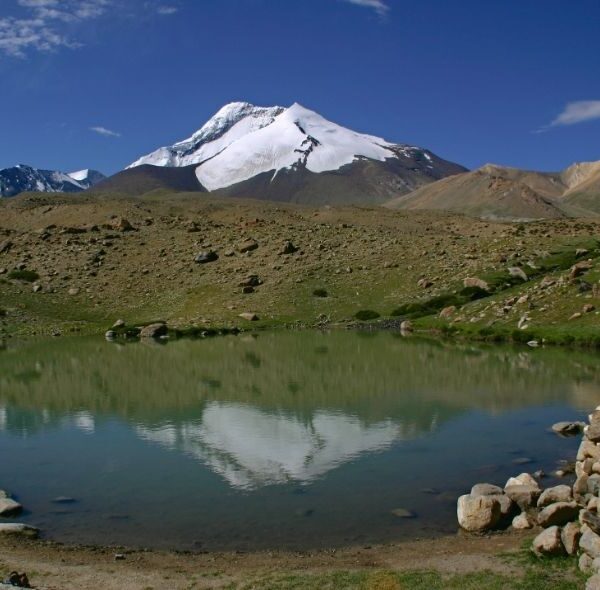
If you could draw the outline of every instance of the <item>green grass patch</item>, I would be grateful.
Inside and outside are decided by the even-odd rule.
[[[367,321],[376,319],[380,317],[379,313],[373,310],[366,309],[364,310],[360,310],[355,314],[355,318],[361,321]]]
[[[39,279],[39,275],[37,272],[30,270],[12,270],[8,275],[8,279],[18,280],[28,282],[33,282]]]

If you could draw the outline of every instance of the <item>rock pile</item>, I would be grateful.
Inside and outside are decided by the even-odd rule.
[[[524,473],[509,479],[503,488],[487,483],[476,484],[471,491],[458,499],[457,512],[459,525],[467,531],[480,533],[511,526],[515,529],[525,529],[538,526],[544,529],[533,539],[532,550],[537,556],[549,556],[562,555],[579,556],[579,566],[582,571],[593,574],[586,585],[587,590],[600,589],[600,405],[589,417],[589,424],[561,422],[553,426],[553,431],[562,435],[573,435],[583,431],[582,440],[577,454],[575,468],[576,479],[573,485],[559,485],[542,490],[538,480],[530,474]]]

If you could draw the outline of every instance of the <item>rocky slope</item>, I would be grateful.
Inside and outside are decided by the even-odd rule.
[[[391,143],[381,138],[355,132],[331,122],[298,104],[288,107],[258,107],[245,103],[232,103],[224,107],[190,138],[142,157],[132,164],[129,169],[144,165],[176,168],[194,166],[199,185],[210,192],[223,195],[308,203],[379,203],[449,175],[466,171],[463,167],[441,159],[428,150],[413,146]]]
[[[600,214],[600,162],[575,164],[559,173],[544,173],[505,167],[489,164],[477,170],[449,177],[420,188],[409,194],[397,197],[386,203],[387,207],[399,209],[441,209],[491,219],[503,219],[526,220],[544,218],[559,218],[569,216],[592,216]]]
[[[28,195],[0,201],[0,292],[6,331],[45,332],[75,329],[103,333],[118,317],[132,323],[167,320],[171,326],[204,325],[251,326],[241,314],[257,314],[260,324],[309,323],[351,321],[359,310],[375,310],[385,317],[404,304],[426,302],[442,295],[445,306],[453,304],[446,296],[460,292],[466,279],[478,276],[501,287],[508,267],[521,267],[530,280],[466,305],[445,322],[485,331],[492,325],[515,331],[526,313],[530,328],[547,325],[595,330],[600,327],[600,315],[594,311],[580,314],[585,303],[600,308],[597,283],[600,277],[595,267],[574,282],[568,279],[568,265],[546,284],[539,264],[566,242],[584,241],[568,248],[584,251],[575,260],[586,260],[592,251],[585,241],[600,234],[598,220],[559,219],[514,226],[440,212],[406,211],[362,207],[318,208],[288,204],[215,198],[209,194],[190,193],[130,198],[102,198],[86,193],[79,195]],[[441,307],[436,305],[431,313],[437,315]]]
[[[17,166],[0,170],[0,197],[11,197],[23,192],[80,192],[89,188],[106,177],[102,174],[94,170],[83,170],[69,174],[57,171],[38,169],[25,165],[17,165]]]

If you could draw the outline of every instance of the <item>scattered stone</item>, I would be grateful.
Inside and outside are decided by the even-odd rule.
[[[534,524],[530,516],[526,512],[522,512],[522,513],[514,517],[512,521],[512,527],[517,530],[523,530],[533,528]]]
[[[551,428],[554,433],[560,434],[564,436],[573,436],[581,433],[585,425],[583,422],[575,422],[564,421],[553,424]]]
[[[409,320],[405,320],[401,322],[400,327],[401,332],[406,333],[410,333],[414,331],[413,323]]]
[[[452,317],[456,312],[457,310],[456,306],[449,306],[444,308],[440,311],[439,316],[442,319],[448,319]]]
[[[32,526],[20,523],[0,523],[0,535],[12,535],[23,536],[31,538],[37,538],[40,532],[37,528]]]
[[[111,328],[116,329],[124,327],[126,325],[124,320],[120,319],[117,319]]]
[[[574,555],[577,553],[579,546],[579,540],[581,536],[581,532],[579,524],[574,522],[568,522],[563,528],[561,532],[561,539],[566,551],[568,555]]]
[[[559,502],[572,502],[572,491],[570,486],[566,485],[559,485],[557,486],[548,488],[544,490],[538,500],[537,505],[538,508],[543,508],[551,504]]]
[[[116,339],[117,335],[117,333],[113,330],[109,330],[105,332],[105,339],[111,341]]]
[[[126,218],[120,217],[115,217],[110,223],[111,228],[117,231],[126,232],[130,231],[134,231],[134,227],[131,224]]]
[[[116,561],[118,561],[125,560],[126,556],[124,555],[126,554],[118,553],[114,555],[115,562]]]
[[[592,304],[584,304],[583,308],[582,309],[583,313],[590,313],[596,310],[595,306]]]
[[[71,296],[75,296],[79,294],[80,293],[80,289],[76,287],[72,287],[68,289],[68,294]]]
[[[562,526],[578,518],[580,508],[576,502],[556,502],[545,507],[538,515],[538,523],[545,528],[553,526]]]
[[[248,239],[238,245],[238,248],[237,248],[240,253],[246,253],[254,250],[258,248],[258,244],[256,241],[252,239]]]
[[[528,281],[528,277],[521,267],[509,267],[508,270],[510,276],[514,278],[518,278],[524,282]]]
[[[497,524],[501,517],[501,508],[500,504],[496,498],[489,496],[474,496],[467,494],[462,496],[458,499],[457,510],[457,514],[459,525],[464,529],[470,532],[483,532],[494,528]]]
[[[37,283],[33,285],[32,289],[33,293],[37,293],[41,291],[42,291],[42,285],[41,285]]]
[[[240,288],[241,287],[254,287],[259,286],[264,282],[257,276],[259,275],[249,275],[248,277],[239,283]]]
[[[546,529],[535,538],[532,545],[532,549],[537,555],[542,556],[546,555],[550,556],[555,555],[562,555],[565,551],[561,538],[561,532],[559,526],[552,526]]]
[[[194,263],[203,264],[211,262],[218,260],[219,256],[215,251],[211,250],[203,251],[198,253],[194,259]]]
[[[0,516],[12,516],[17,514],[22,511],[22,505],[11,498],[8,493],[3,490],[0,490]]]
[[[248,321],[257,321],[259,320],[259,316],[257,314],[249,312],[245,312],[240,314],[239,313],[239,317]]]
[[[291,241],[287,240],[288,241],[285,241],[280,251],[279,252],[280,255],[289,255],[294,253],[298,251],[299,247],[298,249]]]
[[[582,313],[580,312],[574,312],[569,318],[569,320],[574,320],[578,319],[582,317]]]
[[[572,279],[576,278],[580,276],[592,268],[592,261],[582,261],[577,263],[570,268],[569,274],[569,278]]]
[[[140,332],[140,338],[146,338],[157,339],[167,335],[168,333],[168,326],[164,323],[155,323],[143,327]]]
[[[430,280],[425,278],[421,278],[417,283],[417,286],[420,288],[426,289],[432,286],[434,283]]]

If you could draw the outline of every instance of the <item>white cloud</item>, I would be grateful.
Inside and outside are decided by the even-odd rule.
[[[24,9],[25,14],[22,18],[12,17],[0,17],[0,52],[15,57],[25,57],[28,51],[36,51],[47,52],[54,51],[62,47],[73,48],[82,46],[79,42],[70,39],[63,30],[65,23],[75,23],[96,18],[104,14],[113,0],[17,0],[17,5]]]
[[[578,101],[568,103],[564,109],[552,122],[550,126],[558,126],[571,125],[597,119],[600,119],[600,100],[590,100],[588,101]]]
[[[172,15],[178,12],[179,10],[176,6],[166,5],[162,5],[157,7],[157,13],[161,15]]]
[[[350,3],[356,5],[373,9],[378,15],[383,17],[389,12],[390,8],[386,0],[343,0]]]
[[[121,134],[101,126],[93,126],[95,127],[90,127],[90,130],[100,135],[107,137],[121,137]]]

